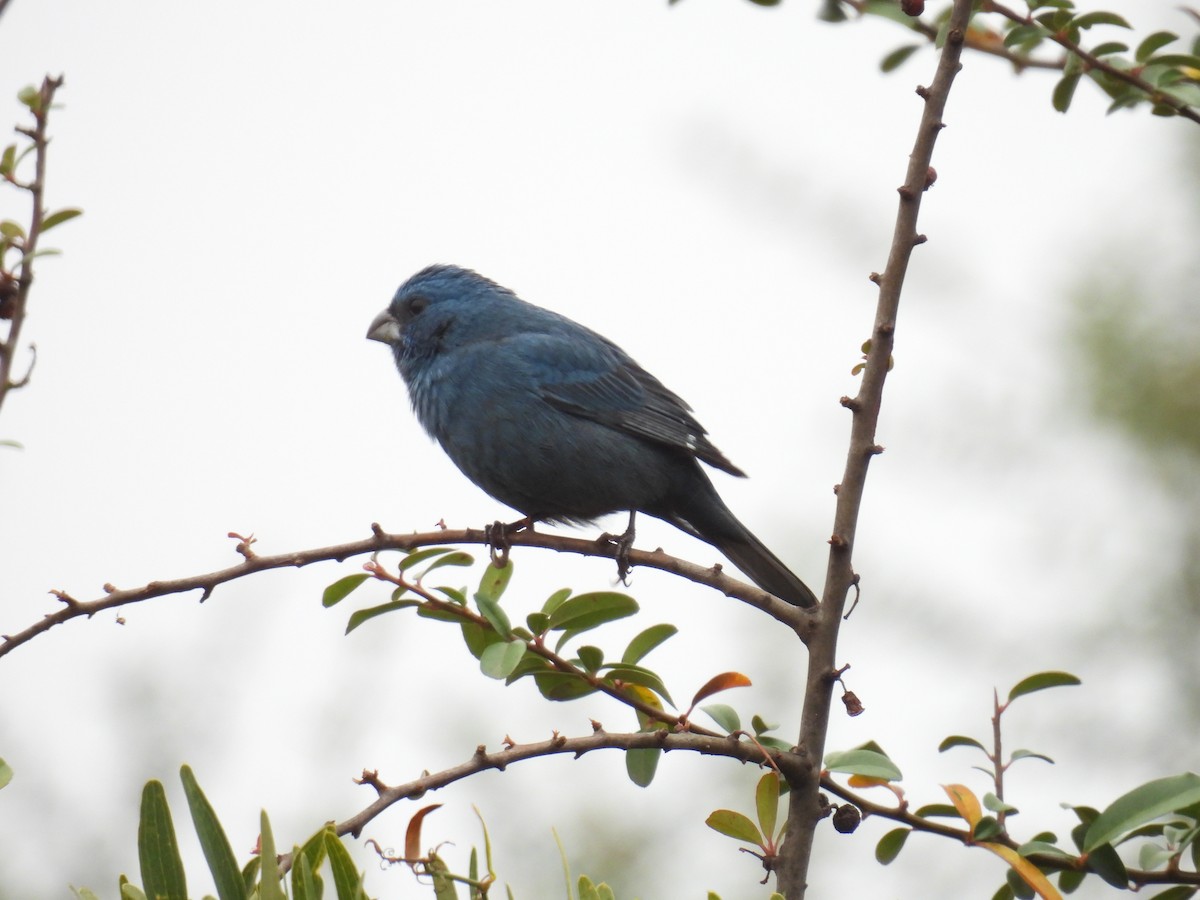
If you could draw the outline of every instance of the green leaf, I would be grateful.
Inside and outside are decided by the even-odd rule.
[[[404,599],[390,602],[377,606],[355,611],[349,618],[344,634],[349,634],[365,622],[378,616],[403,609],[421,606],[421,602],[411,599]]]
[[[577,633],[635,614],[639,607],[635,600],[627,595],[615,592],[589,592],[572,597],[561,603],[550,615],[550,630],[569,630]]]
[[[1102,844],[1087,854],[1086,868],[1098,875],[1109,885],[1122,889],[1126,889],[1128,885],[1128,876],[1126,867],[1114,848],[1108,844]]]
[[[527,615],[526,619],[526,623],[530,632],[536,635],[544,635],[548,628],[549,622],[549,616],[541,612],[535,612]]]
[[[292,900],[321,900],[323,884],[321,879],[315,872],[313,867],[303,853],[302,848],[293,847],[293,866],[291,872]]]
[[[1002,831],[996,818],[992,816],[984,816],[977,822],[972,830],[972,838],[978,841],[982,841],[991,840],[1000,836]]]
[[[327,608],[337,604],[371,577],[368,573],[359,573],[346,576],[331,584],[325,588],[322,597],[322,605]]]
[[[1052,104],[1054,109],[1059,112],[1064,113],[1068,111],[1081,76],[1077,74],[1063,77],[1057,82],[1052,95]]]
[[[441,556],[433,561],[418,577],[419,580],[427,578],[429,574],[438,569],[446,567],[466,567],[474,564],[474,556],[459,549]]]
[[[525,641],[517,640],[503,642],[497,642],[487,647],[480,656],[480,665],[482,673],[489,677],[501,680],[507,679],[520,663],[526,651]]]
[[[994,793],[988,792],[984,794],[983,801],[984,807],[993,812],[1017,813],[1017,808],[1001,800],[994,794]]]
[[[718,725],[726,734],[741,730],[740,717],[733,707],[725,704],[711,704],[701,708],[703,712],[709,715]]]
[[[494,563],[490,563],[486,568],[474,597],[477,603],[482,599],[494,603],[498,603],[512,577],[514,566],[511,560],[502,568],[497,568]]]
[[[1144,63],[1159,49],[1179,39],[1177,34],[1166,31],[1158,31],[1145,38],[1138,46],[1135,52],[1135,58],[1137,62]]]
[[[1034,854],[1047,855],[1057,858],[1064,859],[1076,859],[1073,855],[1068,853],[1055,845],[1044,841],[1032,840],[1021,845],[1017,848],[1017,852],[1022,856],[1029,856]]]
[[[840,0],[823,0],[821,8],[818,14],[818,19],[826,22],[833,23],[845,21],[848,17],[842,6]],[[675,2],[675,0],[670,0],[670,2]]]
[[[912,44],[899,47],[887,54],[880,62],[880,68],[883,73],[891,72],[897,69],[902,65],[916,52],[921,49],[922,45],[916,44]]]
[[[238,865],[230,843],[213,808],[201,789],[190,767],[184,764],[179,772],[197,836],[210,871],[220,900],[244,900],[247,896]]]
[[[883,865],[888,865],[897,858],[911,832],[910,828],[896,828],[886,833],[876,845],[875,856],[877,861]]]
[[[542,606],[542,612],[549,617],[567,598],[571,596],[572,590],[569,588],[562,588],[550,595]]]
[[[1184,885],[1179,885],[1162,892],[1149,897],[1148,900],[1188,900],[1196,895],[1197,889]]]
[[[1088,875],[1087,871],[1069,869],[1060,872],[1058,882],[1060,888],[1063,893],[1072,893],[1081,885]]]
[[[640,787],[648,787],[653,780],[662,751],[658,748],[634,748],[625,752],[625,762],[628,776],[633,783]]]
[[[1185,773],[1148,782],[1121,796],[1104,810],[1088,828],[1083,850],[1089,853],[1101,845],[1110,843],[1126,832],[1162,815],[1173,812],[1200,801],[1200,777],[1192,773]]]
[[[891,0],[866,0],[861,9],[862,13],[873,15],[889,19],[911,29],[913,19],[904,12],[899,5]]]
[[[11,782],[14,773],[11,767],[0,757],[0,789],[1,789]]]
[[[757,784],[755,797],[757,817],[761,833],[769,839],[775,834],[777,822],[780,793],[780,779],[777,773],[773,770],[764,774]]]
[[[0,155],[0,178],[11,174],[15,167],[16,151],[16,144],[9,144]]]
[[[1162,66],[1181,67],[1195,69],[1200,69],[1200,57],[1189,54],[1165,54],[1153,56],[1148,62],[1157,66]]]
[[[1031,42],[1042,40],[1046,34],[1045,30],[1038,25],[1018,25],[1008,31],[1004,38],[1003,43],[1006,48],[1011,48]]]
[[[331,828],[324,831],[324,842],[329,861],[338,900],[363,900],[366,896],[362,888],[362,879],[347,849]]]
[[[261,873],[257,900],[287,900],[286,895],[281,885],[281,875],[278,864],[277,852],[269,819],[265,810],[260,812],[260,849]]]
[[[764,842],[763,836],[751,820],[743,814],[732,810],[724,809],[719,809],[710,814],[706,820],[706,825],[722,834],[744,842],[762,846]]]
[[[408,551],[398,564],[398,570],[403,573],[427,560],[455,552],[453,548],[447,547],[428,547]]]
[[[1081,15],[1074,19],[1072,24],[1076,27],[1082,29],[1087,29],[1095,25],[1112,25],[1128,29],[1133,28],[1125,19],[1115,13],[1103,11],[1096,11]]]
[[[19,102],[35,112],[40,111],[41,101],[40,91],[35,87],[31,85],[23,88],[18,92],[17,97]]]
[[[508,639],[512,634],[512,630],[510,620],[505,612],[496,601],[484,595],[478,594],[474,598],[480,613],[502,638]]]
[[[886,755],[872,750],[862,749],[854,749],[846,751],[835,751],[828,754],[825,759],[825,768],[832,772],[839,772],[892,781],[899,781],[902,777],[900,770]]]
[[[1055,687],[1064,686],[1072,686],[1081,684],[1080,679],[1070,673],[1054,671],[1047,671],[1028,676],[1013,686],[1008,695],[1008,702],[1010,703],[1020,696]]]
[[[654,649],[679,632],[678,628],[672,624],[662,623],[645,629],[632,639],[622,656],[621,661],[630,664],[636,664]]]
[[[1106,42],[1096,46],[1091,51],[1092,55],[1099,57],[1116,53],[1128,52],[1129,46],[1120,42]]]
[[[82,210],[75,208],[64,208],[49,215],[42,221],[41,228],[43,233],[60,224],[82,215]]]
[[[919,818],[942,817],[959,818],[958,810],[952,804],[945,804],[937,803],[923,806],[917,809],[914,814]]]
[[[145,785],[142,796],[138,836],[138,845],[141,879],[146,894],[156,900],[187,900],[186,878],[163,785],[158,780],[151,780]]]
[[[603,667],[604,671],[603,676],[605,681],[611,682],[620,681],[649,688],[661,696],[670,704],[674,705],[672,698],[658,675],[652,671],[641,666],[625,665],[608,665]]]
[[[1054,760],[1046,755],[1032,751],[1023,749],[1019,749],[1013,751],[1010,757],[1010,764],[1020,759],[1038,759],[1054,765]]]
[[[593,646],[587,645],[579,647],[578,652],[579,661],[584,669],[593,674],[599,671],[604,662],[604,656],[603,652],[600,648]]]
[[[543,673],[535,673],[533,677],[540,693],[547,699],[555,701],[566,701],[576,699],[595,692],[598,689],[579,676],[557,672],[547,672]]]
[[[945,738],[938,746],[938,751],[943,752],[954,747],[960,746],[964,746],[976,748],[982,751],[986,754],[988,752],[982,743],[975,739],[966,736],[956,735],[952,735]]]
[[[0,236],[11,239],[25,239],[25,234],[24,228],[16,222],[11,220],[0,221]]]

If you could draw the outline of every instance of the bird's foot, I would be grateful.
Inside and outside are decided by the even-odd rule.
[[[618,578],[622,585],[628,587],[627,578],[632,568],[629,558],[636,534],[635,523],[636,512],[631,511],[627,529],[621,535],[614,535],[606,532],[601,535],[599,541],[604,544],[614,545],[616,550],[615,555],[618,572]]]
[[[529,517],[525,517],[509,524],[498,521],[486,526],[484,530],[491,562],[497,568],[504,568],[508,562],[509,551],[511,546],[508,535],[524,530],[533,531],[533,522]]]

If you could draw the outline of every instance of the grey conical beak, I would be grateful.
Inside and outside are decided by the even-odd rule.
[[[401,326],[389,310],[385,310],[374,319],[366,335],[367,339],[377,341],[391,345],[398,343],[401,338]]]

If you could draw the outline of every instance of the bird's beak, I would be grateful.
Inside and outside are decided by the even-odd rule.
[[[398,343],[401,339],[401,331],[400,324],[389,310],[385,310],[374,319],[366,335],[367,339],[377,341],[391,345]]]

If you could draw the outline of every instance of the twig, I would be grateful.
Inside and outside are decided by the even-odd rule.
[[[417,547],[452,544],[488,544],[488,537],[482,529],[446,530],[406,534],[388,534],[375,524],[372,538],[338,545],[270,556],[248,555],[242,563],[210,573],[162,581],[152,581],[142,587],[120,590],[106,590],[106,596],[90,601],[74,601],[17,633],[0,635],[0,657],[56,626],[82,616],[91,617],[101,611],[165,596],[201,591],[200,602],[207,599],[217,586],[266,570],[305,566],[320,562],[343,560],[384,550],[410,550]],[[659,551],[630,550],[629,561],[634,565],[666,571],[711,588],[770,615],[794,630],[805,641],[811,629],[812,619],[810,612],[786,603],[759,589],[724,574],[720,566],[703,567]],[[512,545],[533,547],[602,558],[615,558],[616,547],[595,541],[536,531],[521,531],[508,536]]]
[[[913,248],[926,240],[915,230],[922,197],[935,178],[930,164],[949,91],[960,66],[960,59],[972,4],[971,0],[955,0],[945,43],[932,86],[916,91],[926,101],[903,187],[899,188],[900,202],[888,262],[883,274],[872,278],[879,286],[875,321],[859,394],[845,403],[853,415],[849,451],[838,493],[824,597],[817,614],[817,625],[810,640],[806,689],[798,745],[810,773],[801,783],[793,783],[789,807],[787,837],[781,849],[777,869],[779,890],[790,900],[804,898],[815,829],[824,812],[818,794],[818,776],[830,719],[836,667],[837,640],[846,598],[856,579],[851,563],[856,527],[870,459],[882,451],[875,437],[885,380],[891,364],[895,327],[902,285]]]
[[[9,319],[8,333],[0,344],[0,408],[10,390],[24,387],[28,382],[33,366],[32,361],[25,376],[16,381],[12,381],[12,370],[27,307],[29,293],[33,280],[32,262],[35,256],[45,214],[44,193],[47,149],[49,141],[47,134],[47,121],[55,93],[63,83],[63,79],[46,76],[42,83],[36,108],[32,108],[35,124],[33,129],[17,128],[18,132],[27,135],[33,142],[35,162],[34,177],[27,185],[12,181],[15,186],[30,191],[32,208],[29,228],[20,248],[22,254],[15,278],[5,271],[0,279],[0,287],[11,294],[3,298],[5,317]]]

